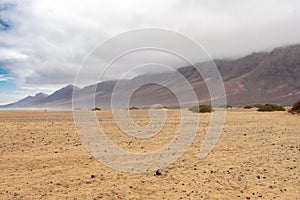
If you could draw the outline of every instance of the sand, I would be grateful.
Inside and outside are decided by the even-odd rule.
[[[139,174],[121,172],[106,166],[91,156],[79,139],[77,135],[71,112],[65,111],[0,111],[0,142],[0,199],[295,199],[300,198],[299,170],[300,140],[300,116],[289,114],[285,112],[261,113],[255,111],[237,110],[228,111],[223,132],[217,144],[211,153],[205,159],[199,159],[198,154],[211,114],[201,114],[200,126],[195,140],[182,157],[162,170],[162,176],[155,176],[155,171]],[[160,148],[173,137],[176,130],[179,126],[179,110],[168,110],[168,116],[167,123],[162,131],[156,136],[146,141],[126,136],[113,123],[110,111],[103,111],[97,112],[101,125],[111,140],[117,145],[129,151],[138,152],[146,152]],[[145,125],[149,122],[147,110],[131,111],[135,121],[141,125]]]

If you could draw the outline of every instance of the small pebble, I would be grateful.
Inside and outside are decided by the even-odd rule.
[[[158,169],[156,172],[156,176],[158,176],[162,175],[161,169]]]

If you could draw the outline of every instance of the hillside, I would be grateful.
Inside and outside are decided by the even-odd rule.
[[[237,105],[242,105],[256,103],[275,103],[283,105],[290,105],[300,98],[300,44],[276,48],[270,52],[263,52],[253,53],[244,57],[232,60],[218,59],[215,62],[222,76],[226,91],[228,104]],[[24,107],[57,108],[72,108],[72,92],[75,88],[79,96],[82,107],[92,107],[85,103],[96,96],[96,106],[103,107],[110,107],[111,95],[118,80],[111,80],[80,88],[70,85],[59,90],[48,96],[39,94],[34,97],[28,97],[17,102],[4,106],[7,108]],[[140,75],[131,80],[122,80],[122,91],[117,94],[122,102],[122,95],[126,94],[130,87],[147,80],[155,80],[157,84],[148,84],[144,85],[134,92],[130,102],[130,106],[145,106],[153,104],[161,104],[167,106],[178,106],[177,100],[172,91],[167,88],[167,85],[177,89],[180,93],[184,93],[186,90],[176,78],[175,73],[169,73]],[[186,78],[194,89],[200,103],[210,103],[210,97],[206,85],[201,76],[193,66],[185,66],[176,70]],[[205,66],[205,63],[199,63],[200,67]]]

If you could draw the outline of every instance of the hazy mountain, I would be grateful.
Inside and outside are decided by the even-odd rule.
[[[284,105],[290,105],[300,98],[300,44],[277,48],[269,53],[263,52],[257,53],[253,53],[242,58],[231,60],[214,60],[222,76],[224,82],[227,95],[227,100],[229,104],[236,105],[242,105],[256,103],[276,103]],[[141,105],[144,103],[152,104],[158,99],[167,99],[167,101],[156,102],[166,105],[172,104],[175,100],[170,97],[170,91],[162,87],[152,85],[137,91],[135,98],[135,105]],[[178,70],[191,84],[197,93],[198,99],[201,103],[209,103],[210,97],[206,85],[201,76],[195,68],[191,66],[178,69]]]
[[[218,67],[223,78],[227,94],[228,102],[235,105],[240,105],[252,103],[277,103],[290,105],[298,99],[300,98],[300,45],[293,45],[289,46],[274,49],[271,53],[254,53],[245,57],[235,60],[228,61],[224,60],[216,60],[215,62]],[[192,77],[186,77],[190,80]]]
[[[35,106],[39,107],[43,107],[60,108],[70,108],[72,103],[72,98],[73,90],[80,90],[80,88],[72,85],[68,85],[68,86],[62,88],[56,91],[52,94],[44,98],[37,101],[35,101]]]
[[[7,108],[14,108],[23,107],[27,107],[31,105],[34,106],[36,102],[43,99],[47,97],[48,95],[44,93],[39,93],[34,96],[28,96],[23,99],[20,100],[14,103],[8,104],[2,107]]]
[[[254,53],[238,59],[217,59],[215,62],[222,76],[226,90],[228,103],[234,105],[242,105],[254,103],[276,103],[284,105],[290,105],[300,98],[300,44],[277,48],[268,53],[264,52]],[[12,104],[6,105],[7,108],[12,107],[71,108],[72,102],[72,93],[74,89],[79,96],[78,101],[83,108],[90,106],[85,104],[92,98],[96,98],[96,106],[103,107],[109,107],[111,102],[111,97],[113,93],[121,102],[130,89],[141,83],[149,82],[148,84],[142,85],[133,94],[130,100],[130,106],[145,106],[153,104],[160,104],[168,106],[177,106],[178,104],[176,97],[168,87],[175,88],[177,92],[184,94],[186,89],[178,78],[178,73],[170,72],[166,72],[159,74],[147,74],[138,76],[131,80],[123,80],[118,83],[120,90],[116,92],[113,92],[118,81],[115,80],[103,82],[81,88],[69,85],[59,90],[48,96],[36,95],[40,98],[29,97]],[[194,89],[200,103],[209,103],[210,97],[206,85],[201,76],[193,66],[185,66],[176,70],[185,77]],[[205,66],[207,63],[199,63],[200,66]]]

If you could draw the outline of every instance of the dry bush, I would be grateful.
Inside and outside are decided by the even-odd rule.
[[[198,105],[194,106],[190,108],[189,107],[189,111],[196,113],[211,113],[213,111],[212,106],[208,105],[199,105],[197,106]]]
[[[100,111],[101,109],[97,107],[93,108],[92,107],[92,111]]]
[[[130,107],[129,110],[138,110],[139,108],[134,106],[132,107]]]
[[[274,104],[266,104],[262,106],[258,109],[258,111],[265,112],[281,111],[285,111],[285,108],[282,106]]]
[[[294,104],[292,108],[289,112],[293,113],[294,114],[300,114],[300,100],[299,100],[295,103]]]

